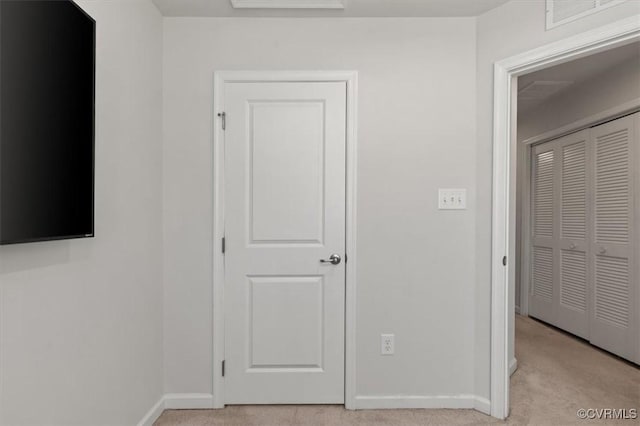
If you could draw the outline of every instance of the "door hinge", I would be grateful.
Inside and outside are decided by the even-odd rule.
[[[503,256],[502,262],[505,267],[507,264],[507,256]]]
[[[348,259],[347,255],[345,252],[344,259],[345,263],[347,263]]]
[[[223,254],[225,253],[226,249],[226,239],[224,236],[221,241],[221,249]]]
[[[225,360],[223,360],[222,363],[222,377],[226,376],[225,375]]]
[[[221,119],[221,124],[222,130],[226,130],[226,113],[224,112],[222,112],[217,114]]]

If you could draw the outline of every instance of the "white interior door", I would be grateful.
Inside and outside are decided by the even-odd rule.
[[[225,147],[225,356],[225,404],[344,403],[345,232],[346,82],[233,82],[224,84],[224,110],[226,114]],[[333,254],[341,258],[334,263],[324,262]]]
[[[591,132],[594,163],[594,179],[593,183],[594,199],[593,208],[594,220],[592,226],[594,237],[591,244],[592,254],[591,269],[593,293],[591,316],[591,343],[625,358],[638,361],[638,304],[638,279],[636,270],[638,259],[634,252],[634,171],[637,160],[637,124],[639,115],[635,114],[592,128]]]

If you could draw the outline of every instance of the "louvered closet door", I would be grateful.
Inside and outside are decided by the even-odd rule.
[[[638,295],[637,257],[634,253],[634,192],[634,163],[637,156],[637,139],[638,113],[592,128],[590,146],[594,160],[593,193],[594,201],[592,206],[594,218],[592,225],[593,238],[591,245],[591,268],[593,293],[590,325],[591,329],[590,339],[591,343],[625,358],[638,361]]]
[[[557,313],[557,326],[583,338],[589,338],[588,297],[588,220],[588,163],[587,152],[589,129],[562,137],[556,141],[556,150],[558,157],[557,166],[559,170],[558,190],[560,199],[556,206],[555,222],[559,223],[559,248],[556,259],[558,270],[557,280],[558,286],[558,296],[554,298],[554,307]]]
[[[531,262],[530,315],[550,323],[555,324],[557,317],[556,309],[554,309],[554,300],[557,296],[557,274],[555,261],[557,249],[555,216],[554,207],[556,203],[557,191],[555,187],[556,161],[555,143],[551,142],[534,147],[532,159],[532,232]]]
[[[532,225],[530,312],[532,316],[562,328],[583,338],[588,338],[588,310],[587,261],[588,239],[587,143],[589,131],[585,130],[533,147],[532,184]]]

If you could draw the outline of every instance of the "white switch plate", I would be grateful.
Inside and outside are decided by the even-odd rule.
[[[466,209],[466,204],[467,196],[466,189],[438,189],[438,208],[441,210],[453,210]]]
[[[394,353],[395,348],[394,341],[394,334],[381,334],[381,355],[393,355]]]

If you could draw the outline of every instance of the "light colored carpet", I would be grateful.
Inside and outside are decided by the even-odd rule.
[[[184,425],[193,426],[225,425],[232,426],[278,426],[301,425],[325,426],[358,425],[389,425],[398,426],[507,424],[530,425],[608,424],[639,425],[640,420],[579,420],[575,414],[579,408],[596,408],[635,409],[640,411],[640,369],[581,341],[531,319],[516,316],[516,355],[519,365],[511,380],[511,414],[506,423],[472,410],[369,410],[349,411],[340,406],[229,406],[222,410],[166,410],[156,422],[156,426]]]

